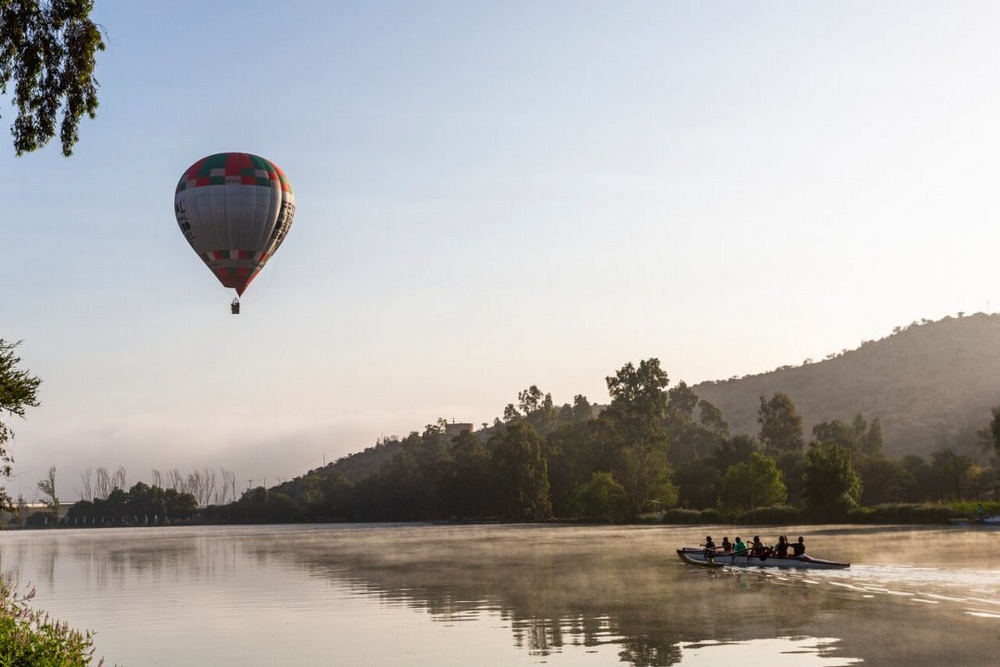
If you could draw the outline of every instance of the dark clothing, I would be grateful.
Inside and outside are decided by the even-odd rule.
[[[796,542],[791,545],[793,550],[793,555],[797,557],[805,554],[805,547],[804,543],[800,542]]]
[[[782,536],[780,537],[777,545],[775,548],[776,554],[780,557],[785,558],[788,554],[789,545],[786,539]]]

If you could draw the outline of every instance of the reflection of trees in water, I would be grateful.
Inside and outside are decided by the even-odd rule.
[[[72,554],[75,559],[85,564],[84,573],[93,577],[98,587],[103,588],[113,585],[124,586],[136,578],[154,580],[168,577],[175,578],[181,573],[196,580],[213,578],[233,569],[237,557],[238,545],[230,540],[213,539],[203,533],[196,540],[193,533],[179,530],[159,528],[117,528],[107,530],[115,533],[118,539],[110,539],[106,536],[75,540]]]
[[[672,665],[678,663],[681,658],[681,651],[680,646],[676,644],[662,645],[644,638],[630,639],[622,641],[623,649],[618,653],[621,660],[637,667],[658,667],[662,665]]]
[[[539,656],[560,652],[566,647],[617,647],[622,662],[641,667],[675,665],[681,658],[680,643],[707,640],[735,641],[775,635],[776,627],[792,633],[816,616],[823,604],[810,605],[808,587],[786,585],[759,573],[710,572],[683,566],[660,542],[664,534],[654,531],[563,528],[533,529],[431,527],[390,530],[327,532],[313,543],[258,542],[246,545],[252,553],[280,554],[304,565],[315,576],[349,584],[353,591],[427,611],[438,621],[473,619],[492,611],[511,625],[515,645]]]
[[[55,541],[51,541],[42,547],[28,540],[20,539],[11,544],[5,545],[2,563],[2,576],[9,584],[26,586],[28,584],[51,587],[54,579],[55,563],[59,554],[59,544]],[[22,572],[29,561],[32,565],[36,575],[33,581],[25,581]]]
[[[511,627],[513,645],[540,657],[578,650],[618,656],[624,664],[656,666],[676,664],[694,643],[736,643],[775,637],[838,637],[835,649],[827,643],[822,655],[859,656],[869,664],[906,664],[912,667],[947,664],[994,664],[998,645],[994,619],[969,617],[966,608],[993,608],[988,603],[955,601],[931,605],[905,596],[936,593],[951,598],[983,598],[981,570],[936,571],[943,581],[927,580],[927,572],[861,564],[844,578],[815,572],[711,570],[682,566],[672,549],[680,543],[697,541],[692,530],[664,528],[494,527],[289,526],[244,528],[145,528],[8,534],[0,547],[2,572],[23,582],[26,573],[41,591],[65,581],[70,571],[76,583],[101,595],[106,588],[111,599],[122,590],[163,579],[197,599],[199,586],[234,587],[285,570],[308,574],[342,592],[346,589],[393,606],[423,610],[437,622],[453,623],[500,618]],[[985,546],[990,534],[936,529],[894,533],[891,529],[836,530],[836,553],[854,561],[883,549],[888,535],[893,540],[891,558],[980,558],[987,569],[1000,563]],[[79,566],[68,570],[63,566],[69,557]]]
[[[4,576],[13,581],[19,581],[26,570],[34,571],[32,584],[51,588],[57,585],[55,563],[61,558],[70,557],[82,566],[77,574],[100,589],[126,586],[137,578],[153,580],[185,574],[197,580],[217,577],[220,573],[233,570],[239,551],[238,543],[193,530],[154,528],[129,528],[125,529],[96,529],[85,531],[54,531],[48,534],[17,535],[18,540],[4,545],[2,563]]]

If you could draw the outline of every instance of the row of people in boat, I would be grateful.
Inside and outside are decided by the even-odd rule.
[[[754,536],[752,541],[748,544],[743,542],[738,535],[732,543],[727,536],[723,538],[721,545],[717,546],[710,536],[706,537],[705,547],[707,555],[728,554],[767,557],[773,556],[781,558],[788,558],[791,550],[791,557],[799,557],[805,555],[805,545],[803,536],[799,536],[797,542],[790,543],[785,535],[780,535],[775,546],[767,546],[762,543],[759,536]]]

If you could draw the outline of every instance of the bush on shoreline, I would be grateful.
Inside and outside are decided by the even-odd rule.
[[[86,667],[92,664],[94,650],[91,632],[81,632],[71,628],[65,623],[50,618],[47,613],[31,609],[27,603],[34,597],[34,590],[19,591],[0,579],[0,664],[4,667]],[[103,665],[103,658],[96,664]]]
[[[801,509],[789,506],[758,507],[734,517],[721,515],[715,510],[670,509],[663,514],[662,524],[689,525],[727,523],[747,525],[801,525],[825,523],[838,523],[876,525],[902,524],[907,525],[948,525],[960,519],[972,519],[979,515],[991,516],[1000,514],[1000,503],[994,502],[977,503],[973,502],[942,504],[918,504],[896,503],[853,509],[842,517],[818,516]]]

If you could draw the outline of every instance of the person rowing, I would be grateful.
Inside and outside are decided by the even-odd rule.
[[[804,538],[800,535],[797,542],[791,545],[793,552],[793,557],[799,558],[805,555],[805,549]]]
[[[707,562],[714,562],[714,556],[716,552],[716,546],[714,542],[710,536],[706,536],[704,547],[705,547],[705,556]]]
[[[733,555],[746,555],[747,551],[747,545],[743,542],[739,536],[736,536],[733,545]]]
[[[721,545],[722,551],[725,553],[732,553],[733,549],[733,545],[729,540],[728,536],[723,538]]]
[[[789,544],[785,535],[779,536],[777,545],[775,548],[776,555],[781,558],[787,558],[788,556]]]

